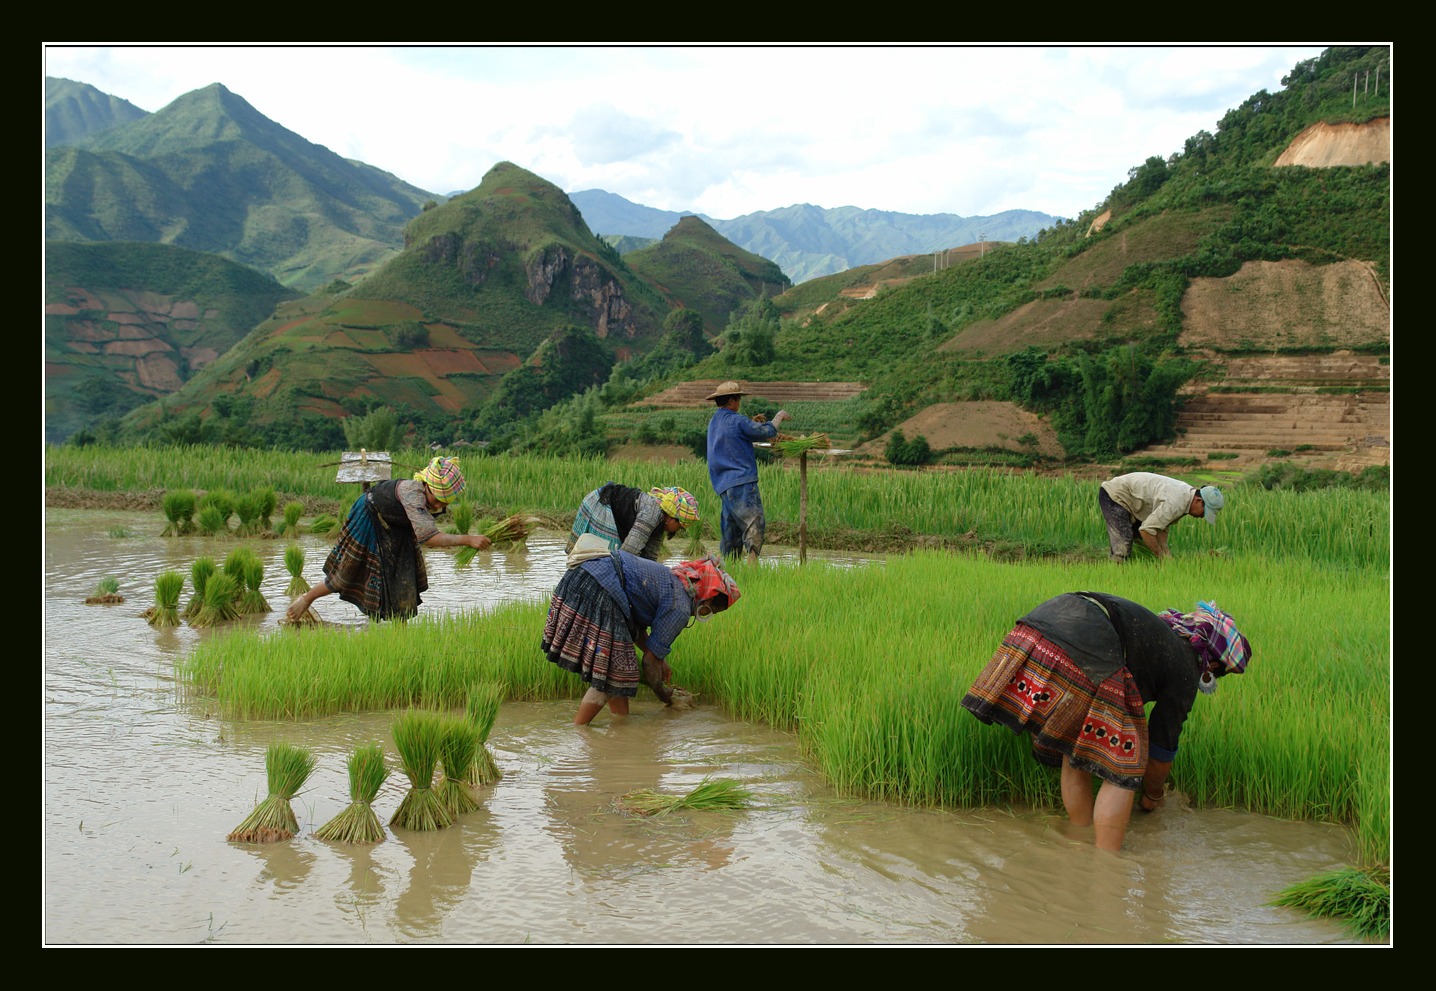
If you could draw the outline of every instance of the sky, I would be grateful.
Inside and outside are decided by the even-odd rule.
[[[190,91],[218,81],[272,120],[343,156],[380,168],[432,193],[471,190],[497,161],[511,161],[571,192],[602,188],[648,207],[699,212],[721,220],[795,204],[982,216],[1019,208],[1070,218],[1095,205],[1149,155],[1167,156],[1259,89],[1279,90],[1281,76],[1321,47],[946,47],[940,46],[552,47],[44,46],[44,74],[85,82],[152,112]]]

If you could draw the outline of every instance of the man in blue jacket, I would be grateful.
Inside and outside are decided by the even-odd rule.
[[[724,557],[746,550],[749,564],[757,563],[764,539],[765,519],[757,484],[757,466],[752,442],[774,438],[779,424],[791,416],[784,410],[776,413],[770,425],[761,414],[753,420],[743,416],[738,412],[742,396],[750,394],[741,390],[736,381],[723,382],[708,398],[718,407],[710,421],[707,434],[707,457],[711,483],[722,501],[720,551]]]

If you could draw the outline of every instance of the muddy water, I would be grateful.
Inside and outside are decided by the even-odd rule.
[[[438,834],[399,832],[371,849],[314,840],[311,832],[347,804],[344,761],[355,743],[388,736],[382,713],[333,717],[300,724],[233,723],[180,698],[172,679],[174,657],[224,630],[154,630],[136,616],[151,603],[153,576],[167,567],[185,570],[200,552],[221,558],[229,546],[153,537],[163,522],[151,514],[50,511],[46,528],[44,838],[46,940],[57,943],[387,943],[391,942],[740,943],[873,943],[1346,942],[1342,928],[1264,905],[1274,890],[1352,860],[1348,837],[1340,828],[1185,807],[1179,801],[1137,822],[1122,856],[1101,854],[1056,816],[1002,810],[916,811],[836,797],[800,758],[792,736],[728,719],[713,705],[682,713],[640,702],[626,721],[603,716],[591,730],[572,728],[572,703],[505,705],[489,743],[505,776],[485,793],[483,809]],[[539,536],[526,556],[484,555],[466,574],[454,575],[447,555],[433,554],[425,609],[458,609],[483,601],[547,594],[562,571],[560,536]],[[263,749],[276,736],[315,748],[321,764],[294,806],[304,829],[294,841],[265,847],[229,845],[223,838],[264,794]],[[708,773],[742,779],[759,795],[763,809],[646,821],[622,813],[616,801],[633,788],[686,791]],[[282,541],[257,542],[272,606],[283,602]],[[113,574],[130,601],[118,606],[83,606],[100,577]],[[360,614],[331,597],[320,606],[327,620],[359,624]],[[384,819],[404,791],[397,773],[375,803]],[[311,582],[329,545],[305,537]],[[114,525],[144,536],[110,539]],[[274,614],[244,623],[272,627]]]

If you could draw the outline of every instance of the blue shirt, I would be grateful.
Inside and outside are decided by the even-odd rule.
[[[754,441],[771,439],[778,433],[777,427],[770,423],[758,424],[739,413],[726,407],[719,407],[709,422],[707,436],[707,457],[711,483],[716,493],[720,495],[733,486],[757,481],[757,464],[752,445]]]
[[[678,635],[686,628],[693,613],[693,601],[688,594],[682,580],[663,564],[620,551],[624,570],[625,583],[620,584],[611,557],[596,558],[578,565],[599,581],[625,614],[638,626],[649,630],[647,647],[661,660],[666,657]]]

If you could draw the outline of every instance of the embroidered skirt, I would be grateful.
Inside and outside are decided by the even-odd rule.
[[[373,619],[412,618],[421,602],[420,594],[428,588],[426,569],[421,549],[416,545],[411,527],[387,525],[368,505],[362,496],[355,503],[336,543],[323,565],[326,586],[342,599],[355,605]]]
[[[595,689],[610,695],[631,698],[636,696],[640,678],[640,669],[633,638],[622,610],[597,579],[580,567],[567,569],[554,592],[543,635],[542,648],[549,660],[565,670],[577,673]]]
[[[1071,765],[1129,790],[1140,788],[1147,761],[1147,727],[1143,698],[1125,666],[1099,684],[1094,684],[1060,647],[1031,628],[1019,625],[1012,630],[961,702],[964,707],[984,723],[998,723],[1016,732],[1033,734],[1033,758],[1046,765],[1060,768],[1064,754]]]

